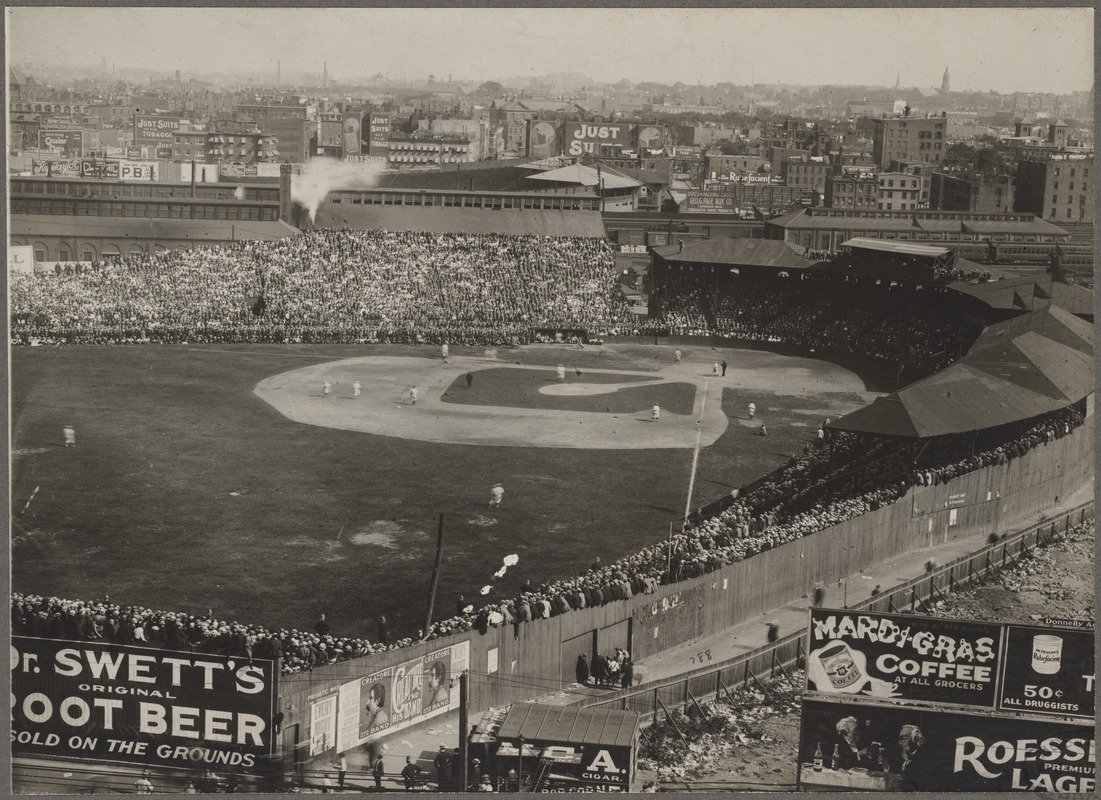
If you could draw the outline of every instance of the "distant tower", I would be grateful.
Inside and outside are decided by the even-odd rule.
[[[900,72],[896,74],[895,92],[897,96],[897,94],[900,88]]]
[[[947,65],[942,79],[941,94],[948,94],[950,91],[950,83],[949,70]]]

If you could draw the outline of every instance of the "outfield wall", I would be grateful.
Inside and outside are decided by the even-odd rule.
[[[331,763],[337,753],[331,744],[310,746],[313,701],[333,694],[341,685],[463,642],[469,643],[470,713],[548,694],[573,681],[574,664],[579,653],[609,653],[617,646],[628,646],[636,662],[661,651],[718,632],[807,594],[817,581],[831,582],[905,552],[961,538],[1011,529],[1042,510],[1050,508],[1093,479],[1094,419],[1092,412],[1072,434],[1038,447],[1007,464],[984,468],[937,486],[912,488],[896,503],[697,578],[658,588],[658,592],[520,625],[489,629],[485,635],[472,631],[280,678],[280,710],[284,712],[282,743],[287,766]],[[497,674],[487,674],[490,663],[497,663]]]

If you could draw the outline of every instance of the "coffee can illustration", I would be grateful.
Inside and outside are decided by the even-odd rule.
[[[1032,667],[1035,672],[1048,675],[1057,674],[1061,667],[1062,646],[1063,642],[1062,638],[1054,635],[1040,634],[1033,637],[1032,654]]]
[[[862,674],[847,644],[839,642],[822,651],[819,658],[829,680],[835,690],[842,690],[851,686],[861,678]]]

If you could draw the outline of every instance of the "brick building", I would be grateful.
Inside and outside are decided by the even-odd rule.
[[[905,117],[874,120],[873,139],[873,159],[881,169],[888,169],[892,162],[927,165],[939,164],[943,158],[947,128],[947,119],[942,116],[925,118]]]
[[[1014,210],[1033,213],[1051,222],[1078,223],[1092,223],[1094,211],[1093,186],[1092,178],[1093,166],[1093,155],[1062,154],[1045,158],[1023,159],[1018,164],[1014,205]]]

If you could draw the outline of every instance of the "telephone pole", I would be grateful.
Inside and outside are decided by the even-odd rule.
[[[442,555],[444,536],[444,513],[439,514],[437,545],[427,605],[426,616],[422,634],[427,639],[432,621],[434,606],[434,602],[438,584]]]
[[[469,747],[467,731],[468,725],[468,703],[469,699],[468,678],[468,671],[464,670],[459,677],[460,696],[459,701],[459,747],[461,791],[465,792],[469,790]]]

